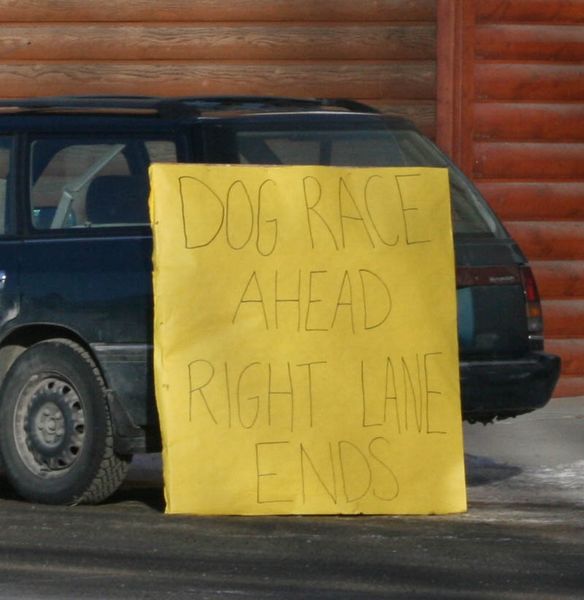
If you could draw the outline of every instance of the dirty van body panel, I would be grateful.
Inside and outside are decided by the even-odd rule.
[[[147,406],[150,402],[147,380],[151,368],[148,360],[152,337],[153,318],[151,273],[152,269],[151,256],[152,242],[149,234],[143,236],[55,237],[40,237],[23,242],[21,259],[23,266],[21,281],[22,298],[21,317],[28,322],[58,326],[71,331],[91,347],[103,369],[107,384],[115,392],[136,425],[145,425],[147,421]]]
[[[5,338],[13,330],[21,315],[20,265],[22,252],[22,241],[18,240],[13,240],[5,239],[0,241],[0,339]],[[3,360],[0,364],[0,374],[4,375],[6,371],[6,364]]]
[[[16,157],[18,153],[16,143],[17,138],[11,128],[0,129],[0,340],[6,336],[12,329],[14,320],[20,315],[20,264],[22,240],[17,227],[18,204],[15,200],[18,189],[17,166]],[[0,374],[5,375],[7,362],[3,352],[0,361]]]

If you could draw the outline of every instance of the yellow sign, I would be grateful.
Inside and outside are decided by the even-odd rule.
[[[223,514],[421,514],[454,512],[466,509],[459,384],[454,264],[447,171],[439,169],[154,165],[151,169],[151,209],[154,237],[155,363],[156,393],[162,431],[165,491],[168,513]]]

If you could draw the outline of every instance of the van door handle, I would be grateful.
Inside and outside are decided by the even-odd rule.
[[[7,279],[7,275],[5,271],[4,270],[0,270],[0,291],[4,289]]]

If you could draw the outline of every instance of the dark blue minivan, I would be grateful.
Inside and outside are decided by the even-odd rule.
[[[536,284],[526,259],[471,183],[435,146],[404,119],[383,115],[364,105],[345,100],[303,100],[279,98],[234,98],[70,97],[0,102],[0,449],[5,472],[17,492],[29,500],[54,504],[97,503],[119,488],[133,453],[160,450],[160,436],[153,390],[152,344],[153,310],[151,271],[152,242],[148,211],[148,166],[154,162],[242,163],[279,165],[306,164],[345,166],[436,166],[449,168],[457,268],[460,361],[463,418],[483,422],[528,412],[544,405],[551,395],[561,367],[558,357],[544,353],[541,309]]]

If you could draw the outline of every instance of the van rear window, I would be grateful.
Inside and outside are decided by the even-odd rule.
[[[362,167],[409,166],[444,167],[449,169],[452,200],[453,225],[455,234],[503,237],[504,232],[496,217],[471,183],[433,143],[415,130],[385,128],[382,121],[377,121],[377,128],[356,126],[322,127],[314,121],[308,126],[297,122],[286,127],[274,121],[268,126],[265,122],[257,124],[239,120],[212,128],[207,137],[215,142],[211,146],[212,161],[217,162],[253,164],[350,166]]]

